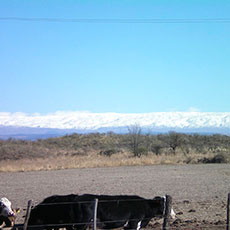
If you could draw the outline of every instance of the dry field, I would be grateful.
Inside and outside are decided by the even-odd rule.
[[[5,196],[9,198],[15,207],[25,208],[29,199],[32,199],[34,204],[36,204],[46,197],[55,194],[63,194],[76,193],[81,194],[85,193],[106,194],[134,194],[149,198],[159,195],[170,194],[173,198],[173,204],[177,217],[176,221],[173,225],[174,229],[225,229],[227,195],[230,191],[230,164],[205,164],[200,165],[167,165],[114,167],[73,169],[50,171],[12,172],[0,172],[0,197]],[[147,229],[159,228],[159,221],[150,223]],[[18,222],[23,222],[23,211],[18,218]]]
[[[79,156],[72,156],[66,155],[52,157],[40,158],[33,158],[29,159],[25,158],[16,160],[8,160],[0,161],[0,172],[17,172],[36,171],[47,170],[45,171],[53,170],[85,168],[107,167],[130,166],[147,166],[175,164],[196,164],[200,160],[204,158],[203,154],[191,154],[188,156],[182,153],[177,153],[176,155],[164,154],[158,155],[150,154],[146,156],[137,157],[133,157],[129,152],[124,152],[115,154],[109,157],[101,155],[97,152],[93,151],[94,152],[88,152],[87,155]],[[204,156],[207,158],[212,158],[216,155],[212,153],[208,153]]]

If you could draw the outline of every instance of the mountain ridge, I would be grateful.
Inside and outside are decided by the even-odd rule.
[[[114,113],[101,113],[79,112],[58,112],[46,115],[34,114],[30,115],[23,113],[0,113],[0,137],[5,136],[10,137],[16,135],[35,135],[58,136],[72,133],[107,132],[123,133],[128,132],[127,127],[134,125],[140,126],[144,132],[158,133],[171,131],[191,133],[197,132],[198,133],[211,133],[230,134],[230,112],[221,113],[205,112],[166,112],[144,113],[135,114],[133,113],[128,114]]]

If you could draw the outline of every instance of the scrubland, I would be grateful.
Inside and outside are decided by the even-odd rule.
[[[212,135],[184,134],[172,132],[165,134],[154,135],[150,134],[142,134],[138,127],[129,128],[129,133],[124,135],[111,133],[101,134],[97,133],[91,134],[74,134],[56,138],[42,139],[34,141],[9,139],[4,141],[0,139],[0,171],[4,172],[9,171],[51,170],[73,168],[85,168],[119,166],[146,165],[169,164],[185,164],[208,163],[230,163],[230,137],[226,135]]]

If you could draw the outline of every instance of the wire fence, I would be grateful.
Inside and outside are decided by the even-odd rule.
[[[187,229],[191,230],[194,229],[198,230],[205,229],[211,229],[215,230],[224,229],[224,230],[226,229],[226,225],[210,225],[210,224],[206,226],[202,225],[190,225],[186,224],[188,225],[175,226],[171,226],[167,228],[164,229],[169,230],[180,230]],[[56,227],[64,228],[64,226],[76,226],[83,225],[84,223],[81,224],[77,223],[67,223],[65,224],[53,224],[39,225],[27,226],[31,229],[36,228],[48,228],[53,227],[58,228]],[[145,230],[162,229],[162,228],[159,224],[158,228],[157,226],[152,226],[154,227],[148,226],[149,227],[142,229]],[[91,228],[92,228],[92,223],[85,223],[86,224],[88,224],[88,227]],[[134,229],[130,229],[129,227],[129,230],[137,230],[136,228]]]
[[[225,224],[217,225],[209,225],[211,224],[206,225],[188,224],[181,224],[183,225],[178,225],[176,226],[172,225],[169,227],[165,228],[165,230],[200,230],[204,229],[204,230],[208,229],[217,230],[224,230],[226,229],[226,225]],[[57,224],[36,225],[32,226],[28,226],[29,229],[43,229],[52,228],[52,227],[56,229],[58,228],[62,228],[62,229],[68,226],[75,226],[73,227],[77,229],[77,226],[86,224],[88,227],[88,229],[92,229],[93,223],[91,222],[89,223],[80,223],[82,224],[77,223],[73,223]],[[157,229],[155,230],[162,229],[162,228],[161,224],[157,224],[152,226],[146,226],[148,227],[141,229],[144,230],[150,230]],[[19,228],[17,225],[11,229],[16,230],[20,230],[22,229],[22,225],[21,224]],[[130,229],[129,227],[129,230],[137,230],[136,228],[134,229]],[[3,230],[7,230],[9,229],[5,229]]]
[[[95,200],[90,200],[86,201],[74,201],[58,202],[41,203],[39,203],[39,206],[47,206],[60,205],[77,204],[91,204],[95,202]],[[135,202],[139,201],[140,202],[144,202],[148,201],[148,199],[143,199],[138,198],[136,199],[120,199],[104,200],[99,200],[100,203],[109,203],[113,202],[115,203],[120,202],[118,203],[127,202]],[[27,209],[25,208],[22,210],[26,211]],[[37,205],[33,205],[32,208],[36,206]],[[150,200],[152,199],[149,199],[149,201]]]
[[[128,222],[132,221],[137,222],[144,221],[148,221],[152,218],[141,218],[143,219],[138,218],[124,219],[109,220],[101,221],[99,218],[98,220],[96,215],[88,221],[83,222],[79,223],[80,222],[72,223],[53,223],[34,225],[28,225],[28,221],[30,216],[30,212],[32,208],[37,207],[32,205],[32,201],[29,201],[28,204],[27,209],[23,209],[26,213],[25,220],[24,224],[19,224],[14,226],[13,229],[18,230],[27,230],[28,226],[31,229],[35,228],[44,229],[50,229],[65,228],[71,226],[78,229],[78,226],[82,226],[84,225],[90,228],[95,228],[95,225],[99,227],[106,224],[123,223],[123,227],[128,224]],[[193,221],[189,222],[190,221],[178,222],[180,223],[169,221],[171,222],[162,227],[159,222],[151,223],[145,229],[146,230],[151,229],[175,230],[173,229],[184,230],[200,230],[204,229],[204,230],[208,229],[217,230],[229,230],[229,218],[230,194],[229,192],[227,202],[227,213],[226,224],[224,221],[215,223],[205,223]],[[40,202],[39,206],[45,206],[64,205],[87,204],[96,205],[95,200],[88,201],[77,201],[69,202],[71,201],[63,202],[41,203]],[[119,200],[115,199],[109,200],[99,200],[98,203],[109,203],[114,202],[119,203],[126,202],[130,203],[131,202],[139,202],[137,201],[143,202],[147,200],[143,199],[123,199]],[[163,218],[169,217],[169,213],[164,213],[161,215],[156,217],[156,219]],[[134,229],[136,230],[140,230],[140,225],[139,228]],[[169,206],[172,204],[170,202]],[[131,230],[133,229],[128,228]]]

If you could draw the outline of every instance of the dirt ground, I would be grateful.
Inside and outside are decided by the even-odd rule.
[[[117,167],[105,168],[76,169],[52,171],[22,172],[16,173],[0,173],[0,197],[7,197],[12,203],[14,207],[26,208],[28,200],[32,199],[34,204],[36,204],[48,196],[56,194],[68,194],[72,193],[79,194],[89,193],[100,194],[117,194],[138,195],[147,198],[151,198],[168,194],[172,196],[173,200],[173,207],[177,215],[175,220],[172,220],[171,229],[226,229],[226,218],[227,196],[230,191],[230,164],[208,164],[204,165],[169,165]],[[161,224],[162,220],[157,220],[151,222],[147,229],[161,229]],[[22,223],[25,211],[22,211],[17,220],[17,223]]]

